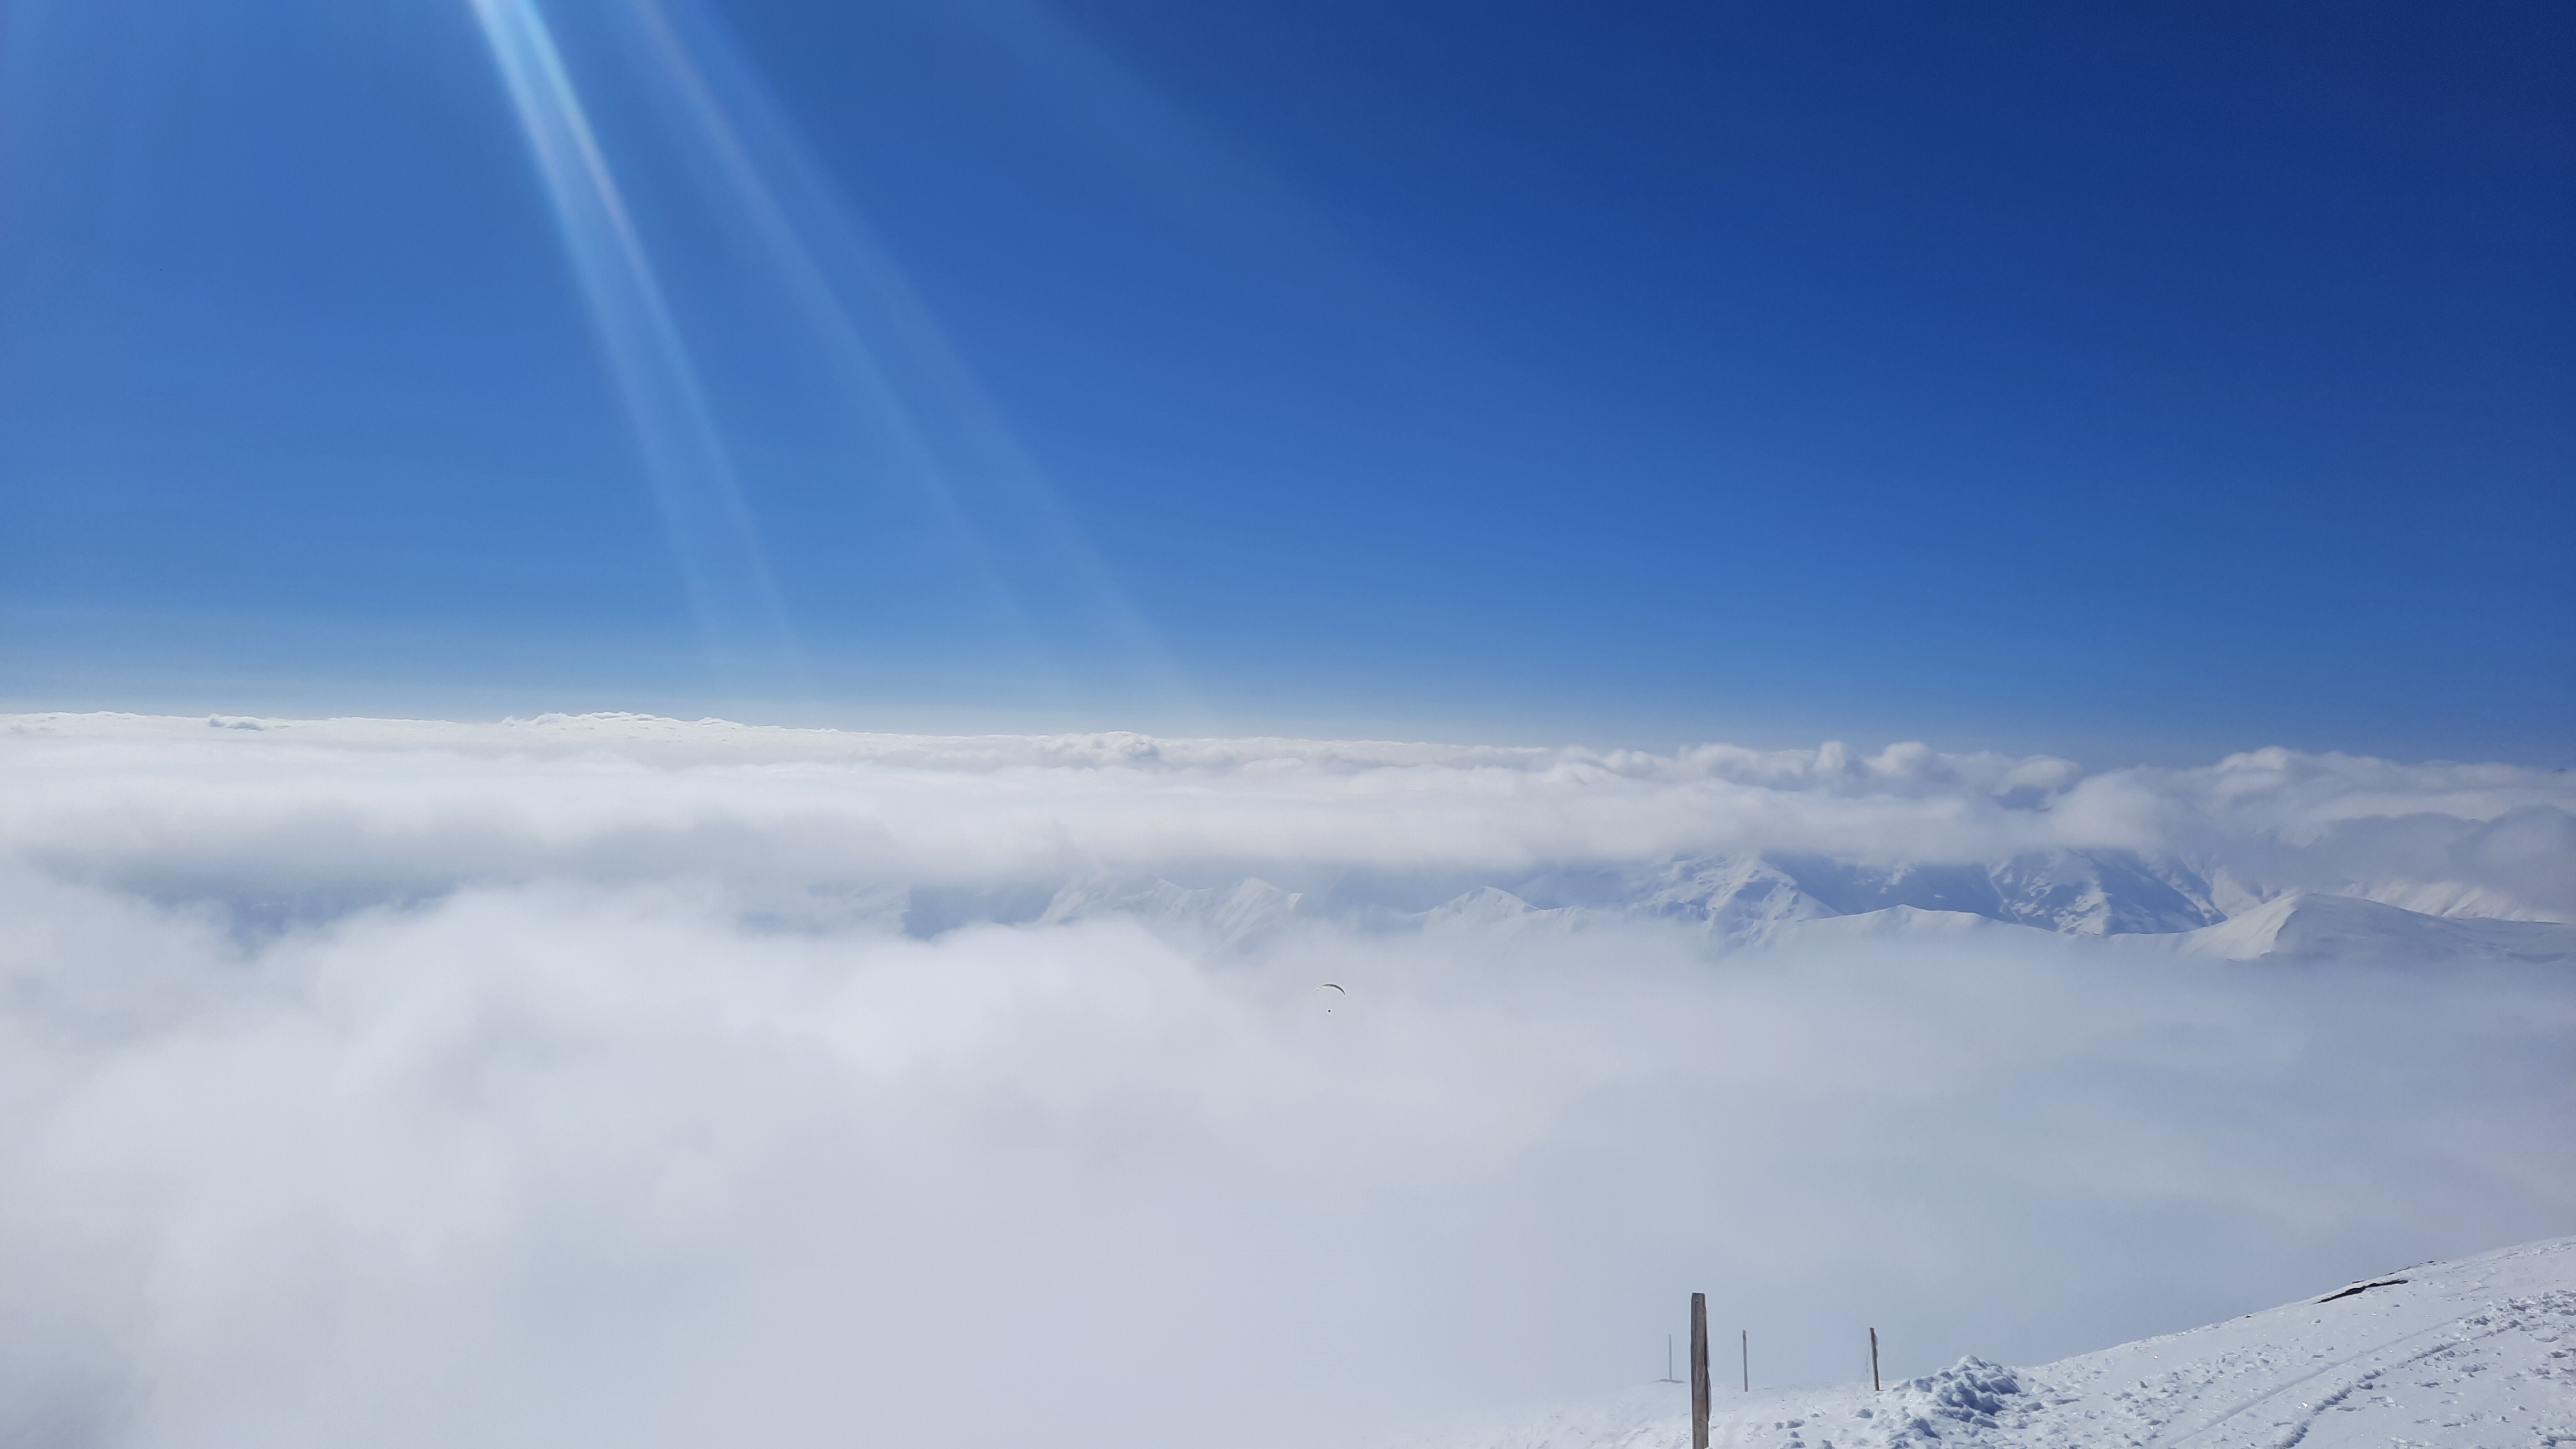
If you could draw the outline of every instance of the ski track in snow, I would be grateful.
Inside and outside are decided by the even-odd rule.
[[[1711,1445],[1726,1449],[1925,1449],[1948,1445],[2019,1449],[2063,1449],[2067,1446],[2188,1446],[2192,1449],[2408,1449],[2412,1446],[2576,1446],[2576,1238],[2561,1238],[2381,1276],[2406,1279],[2326,1302],[2327,1292],[2264,1312],[2021,1370],[1975,1359],[1871,1393],[1865,1386],[1720,1395],[1711,1425]],[[1504,1426],[1396,1440],[1396,1449],[1682,1449],[1689,1444],[1687,1389],[1658,1385]]]

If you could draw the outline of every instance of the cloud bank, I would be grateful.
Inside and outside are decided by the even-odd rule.
[[[491,725],[359,720],[305,722],[96,716],[19,716],[0,726],[0,770],[14,801],[0,850],[54,874],[169,900],[274,901],[310,912],[478,885],[573,879],[615,886],[677,880],[718,887],[774,912],[828,914],[922,887],[1048,897],[1068,881],[1161,877],[1191,889],[1255,879],[1346,904],[1423,910],[1481,886],[1512,888],[1580,872],[1728,858],[1828,859],[1881,874],[2075,852],[2150,858],[2189,874],[2211,920],[2289,890],[2352,893],[2437,913],[2565,921],[2576,915],[2576,777],[2562,771],[2254,751],[2201,768],[2085,771],[2063,759],[1944,753],[1904,743],[1866,757],[1841,747],[1761,753],[1717,745],[1674,753],[1275,740],[1159,740],[1133,735],[950,738],[853,734],[621,716],[549,717]]]
[[[2560,1231],[2576,1198],[2571,972],[2440,959],[2235,967],[2042,931],[1778,940],[1746,952],[1634,894],[1684,864],[1784,860],[1818,891],[1832,862],[1885,882],[2069,851],[2181,865],[2256,904],[2290,890],[2399,893],[2460,918],[2564,919],[2570,786],[2559,773],[2259,752],[2199,770],[2088,773],[2062,761],[1891,751],[1612,753],[1310,742],[894,738],[603,717],[469,725],[21,716],[0,740],[0,1294],[0,1441],[66,1446],[824,1443],[1355,1444],[1416,1417],[1651,1379],[1690,1290],[1751,1332],[1764,1382],[1847,1375],[1874,1324],[1903,1372],[1971,1352],[2030,1361],[2211,1319],[2381,1266]],[[1249,934],[1131,904],[1200,892],[1239,903],[1254,880],[1319,903]],[[1553,882],[1626,904],[1555,931],[1475,894]]]

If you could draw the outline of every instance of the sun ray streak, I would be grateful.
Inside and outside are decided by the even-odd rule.
[[[1017,610],[1037,607],[1061,619],[1069,606],[1138,679],[1168,703],[1196,708],[1154,632],[981,386],[888,248],[820,175],[716,20],[693,3],[635,0],[633,8],[664,100],[722,196],[721,214],[749,228],[763,274],[784,288],[857,392],[902,465],[956,527],[990,582]],[[1012,598],[1014,580],[1025,586],[1043,579],[1054,599]],[[985,497],[972,509],[960,497],[970,476]]]
[[[781,666],[800,673],[791,630],[758,534],[670,306],[536,0],[468,0],[511,97],[638,440],[654,499],[707,648],[721,678],[737,687]]]

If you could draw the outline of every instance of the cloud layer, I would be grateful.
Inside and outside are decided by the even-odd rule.
[[[1227,945],[1126,914],[920,930],[915,894],[998,892],[1109,873],[1208,885],[1276,872],[1443,882],[1736,849],[1969,861],[2042,848],[2218,853],[2246,881],[2447,883],[2483,910],[2549,914],[2568,785],[2546,772],[2257,753],[2199,771],[2085,773],[2059,760],[1707,750],[1671,756],[1254,741],[892,739],[615,719],[478,726],[38,717],[1,735],[0,913],[0,1440],[63,1445],[990,1443],[1021,1436],[1074,1445],[1357,1442],[1414,1416],[1650,1379],[1689,1290],[1752,1331],[1764,1381],[1850,1373],[1866,1325],[1918,1369],[1967,1351],[2030,1360],[2225,1315],[2362,1271],[2559,1230],[2576,1198],[2569,973],[2428,961],[2245,970],[2031,933],[1712,955],[1706,937],[1648,916],[1557,934],[1453,912],[1404,925],[1328,913]]]
[[[1715,746],[1673,753],[1269,740],[1158,740],[1132,735],[950,738],[866,735],[616,716],[552,717],[490,725],[361,720],[304,722],[97,716],[17,716],[0,735],[0,771],[15,802],[0,849],[53,873],[164,899],[268,900],[308,911],[465,885],[555,880],[716,883],[777,912],[806,913],[922,886],[1038,891],[1093,876],[1163,876],[1193,888],[1257,877],[1291,889],[1350,888],[1419,906],[1552,870],[1751,854],[1824,856],[1881,868],[2003,861],[2040,851],[2126,852],[2184,861],[2238,906],[2295,888],[2363,894],[2437,912],[2558,920],[2576,917],[2576,777],[2560,771],[2256,751],[2201,768],[2087,771],[2054,758],[1945,754],[1912,744],[1861,757],[1838,745],[1770,753]]]

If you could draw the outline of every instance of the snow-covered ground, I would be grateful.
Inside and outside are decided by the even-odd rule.
[[[1866,1384],[1743,1394],[1720,1388],[1711,1442],[1726,1449],[1905,1449],[1909,1446],[2204,1446],[2208,1449],[2549,1445],[2576,1443],[2576,1238],[2559,1238],[2454,1261],[2396,1270],[2232,1320],[2028,1368],[2009,1368],[1976,1358],[1872,1392]],[[1687,1388],[1660,1385],[1522,1420],[1403,1440],[1404,1449],[1678,1449],[1689,1444]]]

